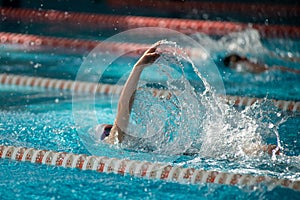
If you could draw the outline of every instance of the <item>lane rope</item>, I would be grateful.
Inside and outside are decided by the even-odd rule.
[[[0,32],[0,44],[4,44],[19,45],[26,47],[26,50],[50,50],[54,49],[59,50],[68,51],[68,53],[84,53],[88,52],[92,50],[96,47],[101,44],[101,49],[99,48],[96,50],[107,53],[112,53],[135,57],[141,56],[152,44],[146,44],[122,42],[111,42],[90,40],[74,39],[57,37],[39,36],[35,35],[14,33]],[[194,48],[185,48],[186,53],[191,57],[199,57],[206,58],[207,54],[202,49]]]
[[[115,53],[120,54],[128,53],[125,55],[134,56],[138,56],[142,54],[145,50],[152,45],[146,44],[131,43],[111,42],[107,42],[103,41],[103,42],[91,40],[73,39],[57,37],[40,36],[36,35],[24,34],[14,33],[0,32],[0,44],[5,44],[20,45],[24,46],[28,48],[27,50],[41,50],[41,48],[50,48],[50,49],[54,48],[60,50],[69,50],[68,54],[73,52],[78,53],[83,53],[88,52],[94,49],[97,45],[101,44],[103,48],[98,50],[105,52],[109,50],[110,53]]]
[[[47,78],[27,76],[16,75],[10,74],[0,74],[0,84],[5,85],[13,85],[22,86],[39,87],[49,89],[54,89],[86,93],[116,94],[120,96],[123,86],[119,85],[103,84],[100,83],[84,82],[68,80]],[[221,96],[227,103],[232,104],[239,107],[244,106],[249,106],[257,102],[261,102],[265,100],[264,98],[247,97],[226,95],[227,96]],[[288,111],[295,112],[300,111],[300,101],[290,101],[270,99],[273,102],[275,106],[284,111]],[[149,89],[155,97],[160,97],[171,98],[172,93],[167,90]]]
[[[16,161],[27,162],[47,165],[64,167],[65,168],[74,168],[82,170],[89,170],[96,171],[100,173],[112,173],[122,175],[122,176],[129,175],[133,177],[140,177],[150,179],[174,182],[181,184],[203,184],[208,183],[226,185],[253,186],[260,184],[264,184],[273,188],[280,186],[292,189],[300,192],[300,180],[279,179],[267,176],[258,176],[246,174],[232,173],[198,169],[190,168],[185,168],[164,163],[153,163],[145,161],[141,161],[125,159],[112,158],[69,153],[63,152],[58,152],[47,150],[40,150],[32,148],[0,145],[0,158],[4,159],[8,159]]]
[[[232,32],[236,32],[244,30],[248,28],[253,28],[259,31],[260,35],[264,37],[273,37],[296,38],[300,38],[300,27],[296,26],[280,25],[247,24],[234,22],[227,22],[209,21],[199,20],[183,19],[163,18],[132,16],[106,15],[102,14],[91,14],[85,13],[67,12],[52,10],[17,9],[1,7],[0,10],[0,14],[2,21],[8,20],[15,20],[24,21],[32,23],[63,23],[75,26],[94,28],[109,28],[128,29],[142,27],[159,27],[172,29],[187,34],[198,32],[201,32],[210,35],[224,35]]]
[[[42,36],[26,34],[12,33],[4,32],[0,32],[0,43],[3,44],[20,45],[26,47],[26,50],[57,50],[68,51],[68,53],[86,53],[94,49],[96,46],[101,44],[101,50],[99,47],[98,51],[107,52],[118,54],[124,54],[127,56],[137,57],[142,55],[143,52],[151,46],[151,44],[145,44],[122,42],[111,42],[90,40],[76,39],[57,37]],[[185,48],[187,55],[193,58],[206,58],[207,54],[203,50],[196,48]],[[293,57],[285,55],[278,55],[272,52],[270,53],[274,57],[278,57],[285,60],[295,62],[300,62],[299,54],[294,53]]]

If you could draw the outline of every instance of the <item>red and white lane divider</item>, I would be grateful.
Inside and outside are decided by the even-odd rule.
[[[255,103],[256,102],[262,102],[266,100],[265,98],[247,97],[239,96],[235,96],[227,95],[223,97],[227,103],[232,104],[239,107],[245,106],[249,106]],[[283,100],[269,99],[267,100],[271,100],[274,104],[275,106],[284,111],[289,111],[293,112],[300,111],[300,101],[289,101]]]
[[[77,92],[90,93],[115,94],[120,95],[123,88],[123,86],[119,85],[102,84],[98,83],[84,82],[68,80],[37,77],[25,76],[16,75],[8,74],[0,74],[0,84],[7,85],[14,85],[23,86],[38,87],[52,89],[64,90]],[[227,95],[223,97],[225,101],[229,103],[240,107],[243,106],[249,106],[257,102],[261,102],[266,99],[260,98],[244,97]],[[275,103],[273,104],[284,111],[290,111],[295,112],[300,111],[300,101],[294,101],[276,100],[273,99],[271,100]],[[156,97],[162,97],[170,98],[172,94],[168,90],[148,89]]]
[[[127,29],[141,27],[158,27],[167,28],[179,31],[183,33],[189,34],[197,32],[200,32],[211,35],[224,35],[232,32],[236,32],[251,28],[257,29],[263,37],[273,37],[296,38],[300,38],[300,27],[296,26],[269,25],[253,24],[250,25],[241,23],[194,20],[186,19],[158,18],[152,17],[130,16],[107,15],[99,14],[93,14],[68,12],[49,10],[18,9],[11,8],[0,8],[0,15],[3,20],[9,19],[25,21],[35,23],[64,23],[72,25],[93,28],[114,28]]]
[[[55,37],[39,36],[35,35],[23,34],[14,33],[0,32],[0,44],[4,44],[21,45],[28,48],[28,50],[38,50],[50,48],[53,49],[69,50],[70,53],[74,52],[77,53],[81,53],[88,52],[94,49],[99,43],[103,49],[99,49],[99,51],[107,52],[112,53],[122,54],[126,53],[126,55],[131,56],[140,56],[145,50],[151,46],[151,44],[126,43],[114,42],[105,42],[86,40],[74,39]]]
[[[101,47],[96,50],[111,54],[124,55],[128,56],[137,57],[141,56],[152,44],[148,44],[115,42],[98,41],[86,40],[74,39],[55,37],[41,36],[25,34],[11,33],[4,32],[0,32],[0,44],[6,44],[19,45],[23,46],[28,50],[43,50],[54,49],[59,50],[68,51],[68,53],[85,53],[90,51],[97,47],[97,45],[101,45]],[[193,48],[186,48],[185,50],[187,54],[191,57],[197,57],[206,58],[208,54],[201,49]]]
[[[14,75],[0,74],[0,84],[7,85],[27,86],[34,87],[39,87],[49,89],[56,89],[70,91],[79,92],[92,93],[115,94],[120,94],[122,90],[123,87],[118,85],[102,84],[93,83],[89,82],[84,82],[67,80],[57,79],[46,78],[36,77],[24,76]]]
[[[27,162],[57,166],[68,168],[75,168],[83,170],[90,170],[102,173],[112,173],[122,175],[129,175],[135,177],[141,177],[150,179],[167,181],[180,183],[181,184],[199,184],[210,183],[226,185],[252,186],[260,184],[264,184],[273,188],[279,186],[289,188],[300,192],[300,180],[278,179],[266,176],[257,176],[245,174],[230,173],[224,172],[212,171],[190,168],[185,168],[178,166],[174,166],[164,163],[153,163],[145,161],[140,161],[105,157],[91,156],[80,154],[76,154],[61,152],[57,152],[46,150],[39,150],[32,148],[8,146],[0,145],[0,158],[18,161]]]
[[[122,42],[112,42],[89,40],[75,39],[56,37],[42,36],[26,34],[12,33],[4,32],[0,32],[0,44],[20,45],[26,48],[26,50],[60,50],[64,52],[73,53],[86,53],[94,49],[96,46],[101,44],[102,48],[97,49],[100,51],[118,54],[135,57],[141,56],[147,48],[148,49],[152,44],[145,44]],[[201,49],[193,48],[185,48],[186,54],[193,58],[207,58],[207,54]],[[292,57],[281,55],[277,55],[274,53],[270,53],[275,57],[279,57],[288,61],[300,62],[299,56]]]

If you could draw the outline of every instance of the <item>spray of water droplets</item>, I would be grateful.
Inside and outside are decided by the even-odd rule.
[[[139,150],[153,151],[162,154],[180,154],[185,152],[198,154],[205,157],[232,157],[241,156],[255,152],[264,144],[264,132],[275,137],[280,138],[276,128],[283,122],[282,120],[272,124],[275,126],[270,129],[270,122],[257,116],[261,112],[261,108],[256,103],[254,106],[239,112],[234,108],[226,104],[218,98],[214,90],[200,72],[182,48],[179,47],[176,43],[164,40],[156,51],[161,55],[156,64],[149,67],[145,73],[155,76],[161,81],[149,84],[149,81],[140,81],[139,88],[146,88],[136,93],[128,132],[138,140],[130,137],[122,144],[126,148],[130,147]],[[148,85],[160,89],[168,90],[171,95],[158,98],[153,97],[151,92],[147,92]],[[198,79],[195,85],[195,80],[191,81],[188,76],[191,72],[197,75]],[[280,140],[278,139],[278,145],[280,145]]]

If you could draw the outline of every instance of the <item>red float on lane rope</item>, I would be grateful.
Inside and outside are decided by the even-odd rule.
[[[36,22],[49,23],[66,23],[75,26],[94,28],[114,28],[127,29],[141,27],[158,27],[167,28],[179,31],[183,33],[189,34],[197,32],[200,32],[211,35],[221,35],[244,30],[248,28],[253,28],[258,30],[263,37],[273,37],[296,38],[300,38],[300,27],[293,26],[269,25],[263,25],[257,24],[249,25],[241,23],[194,20],[186,19],[157,18],[151,17],[129,16],[108,15],[96,14],[90,14],[49,10],[16,9],[10,8],[0,8],[0,15],[2,20],[9,19],[18,20],[36,23]]]
[[[0,74],[0,84],[7,85],[29,86],[34,87],[38,87],[52,89],[56,89],[70,91],[88,93],[116,94],[120,96],[123,86],[119,85],[102,84],[98,83],[87,82],[83,82],[68,80],[56,79],[37,77],[24,76],[8,74]],[[265,100],[262,98],[254,98],[250,97],[232,96],[228,95],[223,97],[227,103],[232,104],[239,107],[244,106],[249,106],[256,102],[261,102]],[[269,99],[273,101],[275,106],[284,111],[288,111],[295,112],[300,111],[300,101],[290,101]],[[167,98],[170,98],[172,94],[168,90],[148,89],[155,97],[159,97],[163,96]]]
[[[225,185],[254,186],[262,183],[273,188],[280,186],[292,189],[300,192],[300,180],[278,179],[266,176],[256,176],[252,175],[214,171],[205,170],[175,166],[163,163],[154,163],[143,161],[94,156],[90,156],[81,154],[76,154],[61,152],[57,152],[46,150],[40,150],[31,148],[0,145],[0,158],[26,162],[56,166],[68,168],[76,168],[82,170],[90,170],[102,173],[112,173],[122,175],[129,175],[135,177],[141,177],[150,179],[174,182],[181,184],[200,184],[209,183]]]
[[[88,52],[92,50],[101,43],[101,47],[104,49],[98,49],[105,52],[108,51],[111,53],[123,54],[124,53],[129,56],[140,56],[145,50],[151,46],[146,44],[129,43],[111,42],[105,42],[86,40],[75,39],[63,38],[52,37],[32,35],[12,33],[0,32],[0,44],[12,44],[23,45],[27,47],[27,50],[39,50],[43,49],[52,48],[64,50],[68,50],[70,53],[74,52],[79,53]]]

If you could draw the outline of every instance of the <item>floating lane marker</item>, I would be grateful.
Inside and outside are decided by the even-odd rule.
[[[96,46],[101,44],[101,48],[98,48],[97,51],[105,53],[108,53],[120,55],[125,55],[131,57],[140,57],[146,49],[148,49],[151,45],[147,44],[143,44],[123,42],[111,42],[101,41],[87,40],[53,37],[41,36],[35,35],[14,33],[0,32],[0,44],[20,45],[26,49],[26,51],[30,50],[39,51],[60,50],[67,53],[72,54],[72,53],[79,54],[85,53],[89,52],[95,48]],[[185,52],[192,58],[199,58],[207,59],[207,53],[199,48],[184,48]],[[270,53],[275,57],[279,57],[286,60],[294,62],[300,62],[299,54],[296,54],[292,57],[285,55],[278,55],[274,53]]]
[[[38,51],[45,50],[50,51],[54,49],[59,50],[70,53],[86,53],[92,50],[98,46],[96,45],[101,45],[101,48],[97,48],[97,52],[101,52],[106,54],[110,54],[125,55],[131,57],[139,57],[152,45],[150,44],[131,43],[125,42],[111,42],[103,41],[85,40],[65,38],[53,37],[42,36],[25,34],[9,33],[5,32],[0,32],[0,44],[20,45],[22,47],[26,48],[27,52],[29,50]],[[200,48],[185,48],[185,52],[191,57],[194,57],[206,59],[208,54]]]
[[[24,76],[8,74],[0,74],[0,84],[5,85],[13,85],[22,86],[39,87],[49,89],[57,89],[65,91],[70,91],[84,93],[114,94],[120,95],[123,88],[123,86],[119,85],[115,85],[95,83],[74,81],[68,80],[47,78]],[[235,96],[227,95],[225,96],[221,96],[227,103],[232,104],[239,107],[244,106],[249,106],[257,102],[261,102],[265,99],[261,98]],[[269,100],[273,101],[275,106],[284,111],[290,111],[295,112],[300,111],[300,101],[290,101],[270,99]],[[164,97],[168,99],[172,96],[171,92],[166,90],[150,89],[146,89],[150,92],[156,97]]]
[[[167,165],[162,163],[152,163],[144,161],[127,160],[123,160],[115,158],[100,157],[94,156],[89,156],[81,154],[76,154],[61,152],[57,152],[45,150],[39,150],[30,148],[9,146],[0,145],[0,157],[3,159],[8,159],[25,162],[25,161],[33,163],[43,164],[68,168],[75,168],[83,170],[89,170],[96,171],[100,173],[113,173],[123,175],[130,175],[134,177],[144,177],[149,179],[169,181],[181,184],[201,184],[210,183],[228,185],[251,186],[257,185],[262,183],[273,188],[279,186],[286,187],[300,192],[300,180],[278,179],[266,176],[257,176],[245,174],[240,174],[214,171],[204,170]],[[42,162],[39,162],[34,156],[24,160],[18,159],[17,155],[21,149],[32,155],[37,155],[44,154]],[[67,162],[71,162],[68,165]]]
[[[86,40],[65,38],[55,37],[42,36],[26,34],[10,33],[4,32],[0,32],[0,43],[4,44],[21,45],[27,48],[25,50],[39,50],[48,49],[52,50],[54,48],[60,50],[68,50],[68,53],[83,53],[88,52],[94,49],[97,45],[101,44],[102,49],[99,49],[99,51],[120,54],[125,54],[129,56],[140,56],[145,50],[152,45],[146,44],[129,43],[113,42],[104,42],[92,40]]]
[[[255,103],[256,102],[262,102],[267,99],[262,98],[248,97],[237,96],[225,95],[227,96],[222,96],[225,100],[227,103],[235,105],[240,107],[243,106],[249,106]],[[300,111],[300,102],[298,101],[289,101],[272,99],[268,99],[266,100],[271,100],[274,104],[275,106],[284,111],[288,111],[295,112]]]
[[[80,27],[101,28],[111,28],[126,29],[142,27],[158,27],[167,28],[179,31],[183,33],[189,34],[197,32],[200,32],[211,35],[224,35],[233,32],[241,31],[249,28],[253,28],[259,31],[262,36],[267,37],[300,38],[300,27],[296,26],[267,25],[255,24],[248,25],[248,24],[232,22],[219,22],[217,21],[182,19],[149,17],[133,16],[124,16],[112,15],[94,14],[69,12],[50,10],[19,9],[1,7],[0,10],[0,15],[3,21],[7,19],[25,21],[32,23],[62,23]]]
[[[115,93],[120,94],[121,91],[123,87],[118,85],[100,84],[74,81],[57,79],[46,78],[36,77],[24,76],[14,75],[0,74],[0,84],[7,85],[27,86],[34,87],[39,87],[49,89],[55,89],[71,91],[77,92],[81,92],[92,93],[94,88],[96,88],[95,92],[98,93],[111,94]]]

